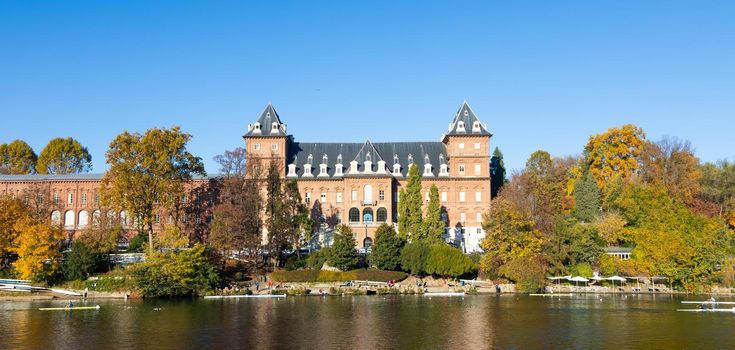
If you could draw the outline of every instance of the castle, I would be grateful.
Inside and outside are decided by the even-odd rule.
[[[303,200],[310,210],[318,201],[325,220],[328,216],[335,223],[344,223],[351,227],[357,238],[358,248],[367,249],[372,245],[375,229],[383,223],[396,224],[399,192],[406,185],[408,170],[412,164],[420,168],[424,206],[428,203],[429,189],[432,185],[438,186],[442,210],[442,218],[447,224],[445,239],[469,252],[478,251],[484,232],[481,226],[482,216],[490,207],[490,133],[465,101],[461,106],[439,141],[415,142],[309,143],[300,142],[287,133],[286,126],[272,105],[268,104],[256,121],[249,125],[244,137],[247,158],[274,161],[281,166],[284,179],[296,181]],[[5,195],[27,197],[31,188],[48,196],[52,203],[51,220],[65,229],[71,238],[89,228],[95,217],[105,215],[118,217],[125,227],[132,230],[133,226],[128,213],[107,211],[100,207],[99,196],[102,174],[73,174],[69,175],[0,175],[0,192]],[[176,220],[197,235],[206,235],[208,214],[206,209],[178,218],[163,212],[156,218],[155,231]],[[187,191],[193,191],[218,178],[214,176],[207,178],[197,178],[187,185]],[[206,194],[191,194],[207,203]]]

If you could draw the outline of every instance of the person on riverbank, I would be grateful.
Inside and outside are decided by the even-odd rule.
[[[259,291],[260,281],[256,281],[255,284],[256,288],[256,292],[257,292]]]

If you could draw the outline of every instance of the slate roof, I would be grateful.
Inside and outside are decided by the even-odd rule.
[[[330,177],[334,176],[338,157],[342,156],[343,176],[356,176],[348,173],[351,160],[358,160],[358,171],[363,172],[365,157],[370,153],[373,173],[377,171],[377,162],[383,159],[386,163],[386,171],[389,176],[392,172],[394,163],[396,158],[401,166],[401,173],[404,178],[407,174],[409,162],[409,154],[415,164],[420,167],[420,171],[423,175],[423,168],[427,155],[432,167],[433,176],[438,176],[441,160],[448,161],[446,146],[441,142],[397,142],[375,143],[368,141],[362,143],[326,143],[292,142],[289,148],[287,158],[287,164],[295,163],[297,176],[301,178],[304,172],[304,166],[308,161],[310,154],[312,162],[312,174],[316,179],[319,172],[319,164],[322,164],[325,154],[327,159],[327,171]]]
[[[0,175],[0,182],[7,181],[59,181],[80,180],[101,181],[104,176],[104,173],[83,173],[79,174],[66,174],[62,175],[52,174],[34,174],[12,175]],[[215,179],[221,177],[218,173],[212,175],[204,176],[194,175],[193,179],[197,180],[206,179]]]
[[[265,108],[256,122],[248,126],[248,131],[244,136],[252,137],[253,136],[269,137],[276,136],[287,136],[285,124],[281,122],[280,118],[270,102]],[[274,121],[279,125],[276,129],[272,128]],[[259,124],[259,128],[256,127],[256,123]]]
[[[444,135],[484,135],[493,136],[487,129],[485,125],[479,120],[466,101],[460,106],[460,107],[449,127],[449,131]],[[479,130],[473,130],[473,126],[475,122],[479,122]],[[460,127],[460,121],[463,122],[464,130]]]

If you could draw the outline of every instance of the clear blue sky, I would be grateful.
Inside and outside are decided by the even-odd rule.
[[[589,135],[627,123],[638,124],[655,140],[667,134],[691,140],[701,160],[735,159],[735,1],[587,1],[407,2],[217,1],[88,1],[9,1],[0,1],[0,143],[23,138],[39,153],[49,138],[72,135],[92,151],[95,172],[105,171],[104,154],[111,139],[123,130],[140,131],[156,126],[180,125],[194,136],[189,149],[204,159],[208,172],[217,172],[212,156],[243,144],[241,136],[271,100],[292,134],[300,141],[387,141],[438,140],[465,98],[494,134],[491,145],[500,147],[511,170],[522,167],[529,154],[540,148],[558,156],[579,154]]]

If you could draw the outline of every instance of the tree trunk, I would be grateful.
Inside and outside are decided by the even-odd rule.
[[[153,251],[153,224],[151,223],[149,223],[148,232],[148,237],[149,253],[152,253]]]

